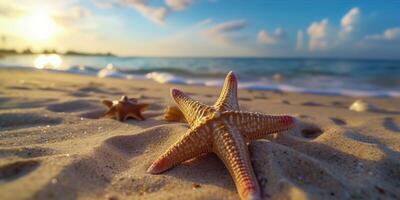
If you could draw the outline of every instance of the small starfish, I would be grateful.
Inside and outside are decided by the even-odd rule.
[[[135,98],[129,98],[126,96],[122,96],[120,100],[116,101],[103,100],[102,103],[110,109],[102,116],[110,116],[120,121],[124,121],[129,117],[131,117],[138,120],[144,120],[144,118],[141,113],[143,111],[148,107],[148,104],[144,103],[138,103],[137,99]]]
[[[273,116],[255,112],[244,112],[240,111],[237,99],[237,80],[233,72],[229,72],[225,80],[223,88],[219,98],[213,106],[204,105],[197,101],[193,100],[182,92],[176,89],[171,90],[172,97],[184,115],[191,128],[184,134],[182,138],[173,145],[150,166],[147,171],[153,174],[161,173],[185,161],[206,153],[214,153],[221,159],[233,178],[236,187],[241,199],[261,199],[261,194],[260,189],[251,164],[247,145],[250,141],[263,138],[269,134],[285,131],[294,126],[294,118],[286,115]]]

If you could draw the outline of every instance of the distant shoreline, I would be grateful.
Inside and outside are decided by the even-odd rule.
[[[45,50],[37,52],[27,49],[20,51],[13,49],[0,49],[0,57],[8,55],[29,55],[50,54],[54,54],[76,56],[105,56],[125,58],[160,58],[183,59],[236,59],[240,60],[247,59],[255,59],[278,60],[332,60],[355,61],[369,61],[373,62],[388,61],[386,62],[395,61],[400,61],[400,59],[388,58],[375,58],[367,57],[369,58],[357,57],[320,57],[298,56],[292,56],[294,57],[289,56],[285,57],[285,56],[276,57],[256,56],[203,56],[199,55],[195,56],[169,56],[155,55],[151,56],[141,55],[117,55],[110,52],[104,53],[95,53],[75,51],[71,50],[64,52],[59,52],[55,50]]]
[[[92,53],[76,51],[69,50],[65,52],[59,52],[55,50],[44,50],[40,52],[35,52],[29,49],[29,48],[22,51],[18,51],[14,49],[0,49],[0,58],[1,56],[10,55],[29,55],[48,54],[55,54],[64,55],[83,56],[111,56],[115,57],[117,56],[109,52],[105,53]]]

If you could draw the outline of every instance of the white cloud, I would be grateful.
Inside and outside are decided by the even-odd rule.
[[[233,20],[227,22],[221,23],[213,26],[213,27],[206,29],[203,31],[204,35],[211,39],[215,40],[215,41],[227,44],[232,42],[234,38],[238,36],[237,33],[240,29],[241,30],[247,26],[245,25],[247,25],[245,20]]]
[[[144,44],[139,53],[143,53],[143,47],[148,54],[149,55],[154,55],[154,49],[158,49],[158,51],[163,52],[159,55],[180,56],[249,56],[254,55],[257,53],[256,49],[250,46],[245,43],[241,34],[240,22],[230,23],[227,22],[219,24],[213,23],[213,19],[205,19],[178,30],[171,34],[148,44]],[[234,21],[240,21],[239,19]]]
[[[327,33],[328,23],[329,23],[327,17],[319,22],[314,22],[308,27],[307,32],[309,36],[309,49],[312,51],[320,49],[326,49],[328,46],[326,38],[327,37]]]
[[[157,6],[157,7],[149,5],[149,0],[92,0],[93,4],[99,8],[106,9],[112,8],[116,4],[129,7],[136,11],[146,18],[158,24],[163,25],[168,14],[168,7],[175,11],[180,11],[185,9],[192,4],[194,0],[164,0],[166,5],[162,6]]]
[[[165,19],[167,15],[167,9],[164,7],[153,7],[149,5],[148,6],[148,1],[144,0],[119,0],[118,3],[124,5],[126,5],[140,13],[141,15],[154,22],[162,25],[165,21]]]
[[[205,32],[211,35],[218,35],[226,33],[232,32],[243,29],[246,25],[246,22],[243,20],[233,20],[231,21],[230,21],[218,24],[206,30]]]
[[[385,30],[384,35],[383,33],[383,38],[387,40],[391,40],[398,39],[400,38],[400,28],[393,28]]]
[[[268,31],[262,30],[258,33],[257,38],[257,39],[260,43],[265,44],[275,44],[277,42],[274,37],[267,32]]]
[[[299,30],[297,33],[296,49],[298,50],[302,50],[304,46],[304,34],[302,30]]]
[[[172,9],[176,11],[184,10],[185,9],[193,3],[193,0],[165,0],[165,3]]]
[[[357,23],[359,19],[360,11],[358,7],[355,7],[353,8],[345,14],[341,20],[341,34],[344,34],[352,32],[354,29],[355,24]]]
[[[285,36],[286,35],[285,31],[281,28],[277,28],[273,33],[269,33],[265,30],[262,30],[258,33],[257,38],[258,42],[262,44],[270,45],[279,43]]]
[[[400,39],[400,27],[393,27],[395,28],[390,28],[385,30],[384,32],[380,34],[370,35],[366,36],[366,39],[377,40],[385,40],[389,41],[393,40]]]

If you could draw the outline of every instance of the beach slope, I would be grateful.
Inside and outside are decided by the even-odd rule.
[[[0,200],[33,199],[239,199],[231,177],[221,161],[214,155],[206,155],[182,164],[160,175],[151,175],[145,171],[155,159],[184,134],[188,127],[185,123],[168,123],[163,120],[163,113],[166,105],[173,105],[169,92],[171,87],[179,88],[197,100],[211,104],[218,98],[220,88],[195,86],[159,84],[148,80],[101,79],[94,77],[39,70],[6,68],[0,70]],[[354,112],[347,108],[358,98],[338,96],[322,96],[303,94],[262,91],[239,90],[239,102],[242,110],[263,112],[270,114],[291,114],[303,121],[315,124],[318,128],[311,129],[306,126],[299,126],[290,131],[250,143],[249,148],[253,166],[263,194],[263,199],[400,199],[400,98],[362,98],[377,109],[364,112]],[[130,120],[122,122],[106,118],[99,118],[106,110],[101,100],[118,100],[124,94],[151,105],[144,113],[145,121]]]

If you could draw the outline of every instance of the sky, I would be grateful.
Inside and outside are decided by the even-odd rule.
[[[241,0],[65,0],[61,1],[47,0],[1,0],[0,5],[0,48],[15,48],[21,50],[29,47],[34,50],[53,49],[60,51],[72,50],[90,52],[110,52],[123,56],[174,56],[195,57],[199,56],[216,57],[318,57],[341,58],[371,58],[400,59],[400,1],[352,1],[280,0],[253,0],[249,1]]]

